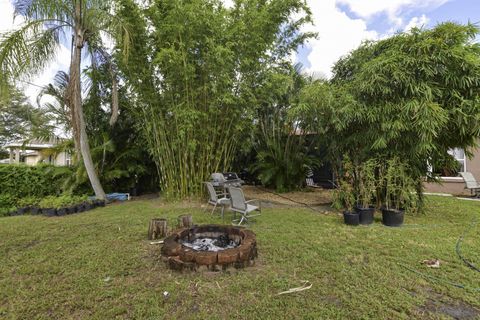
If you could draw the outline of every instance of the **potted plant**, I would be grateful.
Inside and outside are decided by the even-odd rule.
[[[34,210],[36,215],[38,212],[38,207],[39,199],[35,197],[30,196],[18,200],[18,204],[19,208],[17,210],[19,214],[24,214],[29,211],[33,214],[34,214]]]
[[[342,208],[344,209],[343,214],[345,224],[350,225],[359,225],[359,214],[353,210],[353,207],[355,202],[355,198],[352,185],[348,182],[344,180],[340,180],[338,188],[335,190],[334,197],[334,206],[339,209]]]
[[[45,215],[50,216],[48,217],[56,216],[56,209],[58,205],[58,202],[57,197],[53,196],[47,196],[42,199],[39,203],[39,204],[42,209],[42,213]]]
[[[76,196],[75,198],[74,196],[74,201],[77,205],[76,206],[77,210],[75,211],[79,213],[87,210],[87,208],[85,204],[88,198],[87,196]]]
[[[357,178],[358,179],[357,194],[357,198],[358,200],[354,210],[359,214],[359,218],[360,224],[368,225],[373,223],[374,217],[375,208],[372,204],[376,196],[376,191],[377,183],[375,173],[377,167],[377,163],[374,159],[370,159],[360,166]]]
[[[383,171],[381,175],[383,184],[383,195],[382,218],[383,224],[387,226],[398,227],[403,224],[404,220],[405,209],[414,208],[416,204],[415,185],[415,181],[409,174],[409,169],[407,164],[403,163],[396,157],[395,158],[388,160],[383,168]]]

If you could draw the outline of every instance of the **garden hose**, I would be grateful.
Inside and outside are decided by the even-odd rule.
[[[448,280],[446,280],[430,275],[420,272],[412,268],[405,264],[396,262],[398,265],[416,274],[428,279],[453,286],[459,288],[473,291],[480,292],[480,287],[469,287],[465,285],[452,282]]]
[[[254,187],[255,187],[261,191],[263,191],[277,196],[281,198],[283,198],[294,203],[296,203],[306,207],[318,213],[325,213],[322,211],[318,210],[310,205],[309,204],[298,201],[292,199],[277,193],[261,187],[254,185]]]
[[[461,244],[464,240],[470,233],[479,223],[478,218],[479,217],[475,217],[470,224],[470,225],[458,239],[456,245],[456,252],[458,256],[462,261],[464,263],[469,267],[475,271],[480,272],[479,268],[465,258],[461,253]],[[404,268],[425,278],[435,281],[453,286],[459,288],[473,291],[480,292],[480,287],[471,287],[446,280],[424,273],[418,271],[412,268],[405,264],[397,262],[398,265]]]
[[[456,252],[459,258],[469,267],[473,270],[480,272],[480,268],[479,268],[465,258],[461,253],[461,244],[465,238],[465,237],[469,235],[472,230],[478,225],[478,217],[475,217],[469,227],[459,238],[457,241],[456,246]]]

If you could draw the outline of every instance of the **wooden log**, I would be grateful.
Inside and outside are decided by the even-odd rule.
[[[193,225],[193,217],[190,215],[180,215],[178,218],[178,228],[191,228]]]
[[[148,234],[148,239],[151,240],[155,240],[160,239],[166,237],[167,233],[167,220],[165,219],[161,219],[157,218],[151,220],[149,225]]]

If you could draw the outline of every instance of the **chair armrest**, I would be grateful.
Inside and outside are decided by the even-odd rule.
[[[252,199],[244,202],[247,204],[253,202],[257,202],[258,204],[259,209],[261,212],[261,200],[257,199]]]

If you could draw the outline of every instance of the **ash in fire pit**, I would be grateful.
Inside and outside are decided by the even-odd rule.
[[[229,239],[228,235],[224,234],[216,238],[207,238],[209,237],[195,239],[192,241],[181,241],[181,244],[185,246],[193,249],[199,251],[211,251],[215,252],[223,250],[230,249],[237,247],[239,245],[233,240]]]
[[[170,268],[178,270],[190,269],[191,270],[197,270],[201,267],[205,267],[210,270],[218,270],[217,266],[221,266],[223,270],[230,266],[240,268],[252,265],[257,256],[256,239],[255,235],[252,231],[237,227],[230,226],[210,225],[205,225],[186,229],[186,228],[178,230],[164,240],[164,244],[161,251],[164,258]]]

